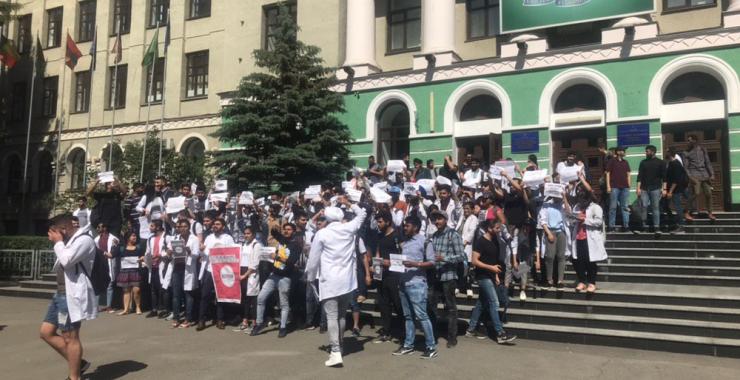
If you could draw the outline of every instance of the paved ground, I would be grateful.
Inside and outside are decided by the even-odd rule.
[[[356,340],[349,337],[344,369],[330,369],[323,366],[326,355],[317,348],[326,343],[326,336],[313,332],[298,331],[278,340],[274,331],[258,337],[251,337],[229,330],[221,331],[211,328],[199,333],[194,330],[171,330],[167,322],[132,316],[121,317],[106,314],[93,321],[85,323],[82,334],[86,358],[93,363],[87,379],[222,379],[231,378],[290,379],[368,379],[462,378],[473,379],[477,377],[517,379],[549,378],[556,379],[693,379],[710,377],[714,379],[740,379],[740,361],[710,357],[520,340],[515,346],[501,347],[492,342],[461,338],[459,346],[451,350],[445,348],[443,338],[439,357],[431,361],[421,360],[418,353],[412,356],[399,358],[389,355],[397,347],[391,343],[372,344],[369,327],[362,332],[368,335]],[[62,379],[66,377],[64,362],[37,337],[39,324],[45,313],[47,301],[0,296],[0,377],[6,379]]]

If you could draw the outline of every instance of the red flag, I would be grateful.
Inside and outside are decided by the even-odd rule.
[[[0,35],[0,61],[6,65],[8,69],[12,69],[16,64],[19,59],[19,55],[12,41]]]
[[[74,69],[77,63],[79,58],[83,56],[81,52],[69,34],[67,34],[66,50],[65,59],[65,63],[69,68]]]

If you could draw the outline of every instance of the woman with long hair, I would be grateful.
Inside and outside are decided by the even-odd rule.
[[[605,238],[603,212],[591,188],[582,176],[581,181],[576,190],[576,202],[571,209],[566,203],[566,210],[571,216],[573,221],[571,237],[572,241],[572,262],[577,275],[578,283],[575,291],[585,291],[592,294],[596,291],[596,278],[598,271],[597,262],[607,260],[607,253],[605,247]]]
[[[139,240],[137,234],[132,231],[125,234],[123,244],[121,244],[118,257],[120,261],[120,270],[116,278],[117,285],[123,289],[123,310],[117,315],[125,315],[130,313],[132,294],[133,292],[133,300],[136,306],[136,314],[142,314],[141,305],[140,283],[141,281],[141,264],[143,260],[144,252],[139,245]]]

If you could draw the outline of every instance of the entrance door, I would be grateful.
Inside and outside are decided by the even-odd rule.
[[[663,136],[663,143],[665,148],[673,147],[679,152],[683,152],[688,148],[687,137],[691,135],[695,135],[699,144],[706,149],[714,171],[715,179],[713,183],[713,202],[712,206],[713,210],[727,210],[729,206],[726,197],[730,194],[729,187],[729,155],[727,147],[728,142],[726,120],[718,121],[696,122],[687,123],[669,124],[662,126]],[[697,199],[699,209],[705,209],[704,200],[699,197]]]
[[[565,160],[569,151],[575,151],[578,159],[582,159],[586,166],[586,175],[588,180],[597,196],[601,197],[601,191],[599,183],[605,169],[604,157],[599,150],[599,146],[604,146],[606,141],[606,134],[604,128],[589,129],[564,131],[553,131],[552,136],[552,152],[551,173],[554,172],[558,162]]]
[[[482,164],[492,164],[497,160],[502,160],[502,154],[501,135],[492,133],[488,135],[469,137],[456,138],[458,165],[463,162],[467,154],[472,154],[473,157],[479,159]]]

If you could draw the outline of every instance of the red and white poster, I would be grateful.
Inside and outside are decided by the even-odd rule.
[[[239,277],[240,271],[240,246],[225,247],[211,248],[209,256],[209,260],[212,266],[212,274],[217,300],[218,302],[233,303],[241,303],[241,289]]]

